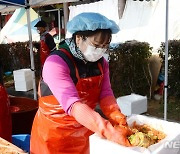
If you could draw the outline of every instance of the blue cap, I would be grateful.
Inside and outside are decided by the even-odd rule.
[[[118,25],[112,20],[110,20],[106,17],[98,13],[88,12],[84,13],[82,13],[76,16],[71,20],[67,23],[67,30],[72,34],[78,31],[85,31],[90,30],[94,31],[98,29],[111,29],[112,33],[113,34],[117,33],[120,30]]]

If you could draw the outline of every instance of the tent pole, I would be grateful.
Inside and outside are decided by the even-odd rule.
[[[30,55],[31,65],[31,69],[33,73],[32,75],[33,77],[33,85],[34,99],[37,100],[37,95],[36,84],[35,73],[34,58],[33,51],[32,38],[32,34],[30,22],[31,21],[30,18],[30,7],[28,7],[26,8],[27,20],[28,26],[29,40]]]
[[[169,6],[167,5],[169,5],[169,1],[167,0],[166,1],[166,25],[165,30],[166,28],[165,33],[165,79],[164,94],[164,120],[167,120],[167,97],[168,81],[168,19],[169,9],[168,11]]]
[[[63,3],[64,19],[64,24],[65,36],[66,34],[66,27],[68,20],[69,14],[68,3]]]
[[[59,43],[61,40],[61,20],[60,22],[61,18],[60,9],[58,9],[58,24],[59,36]]]

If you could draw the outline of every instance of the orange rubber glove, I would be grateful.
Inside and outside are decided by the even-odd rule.
[[[118,105],[114,96],[108,96],[104,98],[100,101],[100,106],[102,110],[102,111],[104,114],[109,120],[113,125],[122,125],[127,126],[126,116],[123,114],[122,114],[120,109]]]
[[[132,130],[127,126],[119,125],[115,125],[114,128],[118,131],[125,135],[125,136],[129,136],[133,134]]]
[[[73,105],[70,112],[73,117],[81,124],[90,130],[96,133],[100,136],[107,139],[122,145],[127,146],[131,146],[127,138],[127,133],[123,130],[117,129],[113,127],[111,123],[107,120],[101,117],[98,113],[93,110],[88,106],[87,105],[80,102],[77,102],[73,104]]]

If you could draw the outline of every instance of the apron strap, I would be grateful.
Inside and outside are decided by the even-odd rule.
[[[58,49],[61,51],[69,57],[72,61],[74,65],[76,72],[76,76],[79,81],[80,78],[79,73],[78,72],[77,67],[74,60],[72,56],[66,49],[62,48]]]
[[[99,61],[98,66],[100,70],[101,74],[102,76],[103,74],[103,70],[102,65]]]

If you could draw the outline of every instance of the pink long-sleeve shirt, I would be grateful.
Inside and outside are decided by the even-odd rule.
[[[48,85],[53,94],[61,105],[62,105],[62,107],[66,113],[70,114],[71,105],[78,101],[80,101],[80,99],[74,83],[70,75],[70,70],[67,64],[62,58],[57,55],[50,55],[46,60],[44,64],[43,70],[42,74],[44,82]],[[101,99],[107,96],[113,96],[113,94],[110,83],[109,74],[109,69],[108,62],[104,59],[103,69],[104,77],[102,83],[102,87],[101,91],[100,98]]]

